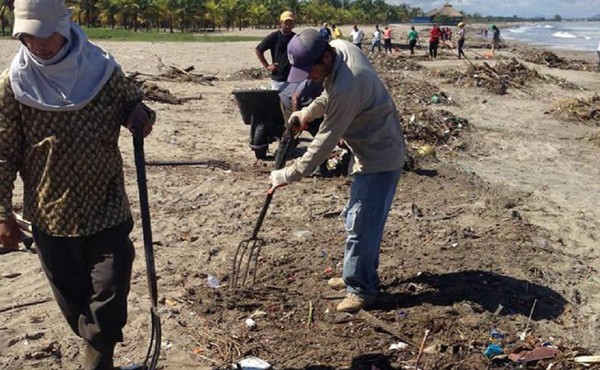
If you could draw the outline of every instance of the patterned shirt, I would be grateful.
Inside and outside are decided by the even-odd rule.
[[[16,100],[6,71],[0,75],[0,220],[12,218],[12,194],[17,173],[21,176],[24,186],[24,217],[41,230],[51,235],[65,237],[88,236],[126,221],[131,215],[125,190],[121,156],[118,144],[120,128],[138,104],[148,112],[151,122],[155,123],[155,113],[141,103],[143,92],[124,76],[118,67],[98,95],[82,109],[75,111],[44,111],[24,105]]]

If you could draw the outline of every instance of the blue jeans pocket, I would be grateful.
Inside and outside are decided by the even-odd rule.
[[[356,222],[361,208],[361,203],[359,200],[348,205],[344,211],[345,221],[345,229],[348,233],[357,234],[357,229],[356,231],[357,226]]]

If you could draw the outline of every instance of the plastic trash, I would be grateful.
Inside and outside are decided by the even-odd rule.
[[[245,321],[246,326],[249,328],[254,328],[256,325],[256,321],[251,318],[247,318]]]
[[[502,346],[501,346],[497,344],[492,344],[488,346],[484,352],[484,355],[489,358],[491,358],[498,355],[503,354],[503,351]]]
[[[433,103],[438,104],[442,101],[441,100],[439,96],[435,94],[433,94],[431,99]]]
[[[407,348],[408,348],[408,344],[403,342],[400,342],[396,343],[392,343],[389,348],[390,351],[395,350],[403,350]]]
[[[216,277],[212,275],[208,275],[207,279],[207,283],[209,287],[215,289],[219,287],[220,285],[220,280]]]
[[[236,369],[247,370],[266,370],[271,368],[271,365],[267,362],[263,360],[253,356],[249,356],[242,359],[237,362],[234,366]]]
[[[497,329],[492,329],[490,332],[490,336],[495,339],[502,339],[506,336],[504,334],[499,331],[495,330]]]

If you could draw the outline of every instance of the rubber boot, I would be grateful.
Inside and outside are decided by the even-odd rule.
[[[86,345],[84,365],[84,370],[114,370],[114,365],[113,360],[115,343],[98,344],[93,345],[87,341]]]

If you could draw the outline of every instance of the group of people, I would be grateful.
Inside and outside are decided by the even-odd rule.
[[[123,164],[118,144],[121,126],[145,138],[151,131],[157,115],[142,102],[143,92],[130,81],[110,54],[88,40],[84,31],[74,22],[63,0],[15,0],[13,36],[22,44],[7,70],[0,75],[0,243],[8,250],[17,250],[22,234],[13,211],[13,188],[18,174],[24,183],[23,216],[31,222],[40,261],[62,313],[71,329],[86,342],[84,370],[114,370],[114,345],[123,340],[123,329],[127,321],[127,301],[135,251],[129,236],[134,224],[125,190]],[[270,178],[272,190],[308,175],[327,158],[334,147],[342,140],[353,154],[353,180],[344,214],[347,234],[342,275],[327,282],[333,287],[347,290],[345,297],[337,306],[338,311],[355,312],[373,303],[379,290],[378,266],[380,245],[384,227],[405,159],[404,135],[394,102],[365,54],[351,43],[339,38],[329,42],[318,30],[308,29],[297,34],[293,33],[294,15],[285,11],[280,18],[280,29],[264,39],[256,48],[257,58],[272,75],[272,87],[280,91],[296,83],[289,121],[299,120],[301,129],[316,119],[321,121],[305,154],[284,169],[272,171]],[[272,60],[268,63],[264,56],[266,50],[271,50]],[[370,91],[366,95],[355,91]]]

